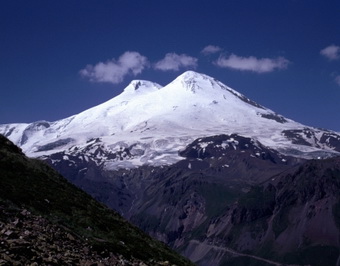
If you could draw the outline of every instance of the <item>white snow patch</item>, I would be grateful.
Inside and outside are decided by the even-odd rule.
[[[323,148],[316,147],[314,138],[303,137],[313,146],[295,145],[282,134],[282,130],[304,130],[306,126],[288,119],[286,123],[279,123],[274,120],[265,118],[258,114],[275,114],[273,111],[247,103],[244,96],[236,91],[208,76],[190,71],[183,74],[164,87],[151,82],[143,81],[134,81],[119,95],[99,105],[73,116],[53,122],[43,122],[50,127],[38,123],[26,124],[12,124],[0,125],[0,132],[22,148],[26,155],[33,157],[48,156],[55,153],[69,150],[72,155],[85,153],[84,158],[87,162],[90,158],[98,164],[103,163],[112,169],[116,167],[129,168],[137,167],[144,164],[157,165],[171,164],[183,159],[177,153],[195,140],[202,141],[204,137],[223,134],[236,134],[254,139],[254,145],[258,147],[258,142],[273,149],[287,152],[298,151],[301,157],[307,157],[315,151],[327,151],[337,153],[328,146],[329,138]],[[110,150],[114,153],[123,148],[129,148],[133,158],[126,158],[122,161],[117,162],[106,160]],[[53,150],[36,152],[36,148],[57,141],[55,140],[71,138],[75,141]],[[230,137],[229,141],[224,141],[220,146],[225,149],[231,145],[235,150],[239,144],[236,139]],[[326,131],[310,128],[311,134],[314,132],[317,142]],[[197,146],[201,148],[203,153],[211,142],[199,142]],[[98,153],[97,158],[92,158],[99,146],[105,153]],[[215,101],[222,104],[210,104]],[[69,160],[66,154],[63,159]],[[176,112],[172,111],[176,105]]]

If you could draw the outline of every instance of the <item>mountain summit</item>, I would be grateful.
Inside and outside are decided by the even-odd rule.
[[[124,92],[125,94],[130,93],[146,93],[158,90],[162,88],[162,86],[156,83],[144,80],[134,80],[130,82],[130,83],[124,90]]]
[[[167,85],[163,87],[156,83],[140,80],[132,81],[121,94],[104,103],[72,116],[55,122],[40,121],[29,124],[12,124],[0,125],[0,132],[22,148],[27,155],[34,157],[49,155],[57,152],[81,150],[88,146],[92,139],[98,138],[103,150],[115,154],[125,148],[129,148],[129,155],[123,160],[107,160],[106,164],[112,167],[133,167],[145,164],[157,165],[170,164],[182,159],[177,153],[194,140],[198,138],[222,134],[237,134],[248,137],[288,155],[292,154],[306,158],[330,155],[340,152],[340,136],[334,132],[308,127],[284,117],[254,102],[238,92],[209,76],[191,71],[187,71]]]
[[[339,256],[340,203],[339,199],[340,175],[339,162],[340,148],[340,133],[309,127],[282,116],[260,105],[215,79],[189,70],[164,87],[152,82],[139,80],[133,81],[116,97],[78,114],[54,122],[40,121],[29,124],[14,124],[0,125],[0,132],[20,146],[27,155],[40,158],[50,165],[74,184],[119,213],[146,232],[174,248],[199,265],[261,265],[265,262],[277,265],[334,265]]]

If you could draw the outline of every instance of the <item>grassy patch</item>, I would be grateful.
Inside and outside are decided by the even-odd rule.
[[[276,214],[273,220],[272,227],[274,233],[276,238],[285,230],[287,229],[289,225],[289,221],[288,216],[289,212],[288,208],[283,208]]]
[[[206,201],[206,213],[209,218],[213,217],[219,214],[229,205],[235,201],[238,195],[238,192],[234,190],[219,184],[210,184],[208,183],[198,188],[198,192],[203,196]]]
[[[226,255],[222,260],[220,264],[220,266],[239,266],[243,265],[252,266],[270,266],[273,265],[256,259],[244,256],[232,257],[229,256],[231,255]]]
[[[336,265],[336,262],[339,256],[339,249],[335,247],[329,246],[313,246],[315,247],[310,247],[305,249],[290,253],[284,256],[284,259],[283,257],[285,263],[294,264],[304,265],[323,266]]]
[[[239,202],[239,206],[248,209],[270,209],[275,202],[275,191],[273,190],[264,189],[263,187],[255,186],[256,187],[252,187],[250,191],[241,197],[240,198],[238,202]]]
[[[336,225],[338,228],[339,230],[340,228],[340,201],[334,205],[333,208],[333,213]]]

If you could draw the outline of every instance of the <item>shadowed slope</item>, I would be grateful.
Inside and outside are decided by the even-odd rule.
[[[172,251],[163,244],[154,240],[135,227],[127,223],[121,216],[97,202],[91,197],[67,181],[48,166],[37,160],[28,159],[20,150],[0,134],[0,238],[3,244],[0,245],[2,263],[12,264],[15,259],[21,262],[34,261],[39,258],[48,258],[52,261],[39,261],[43,263],[60,262],[80,263],[80,258],[75,258],[75,253],[82,254],[89,254],[81,258],[90,261],[108,260],[107,265],[120,258],[135,263],[142,261],[151,265],[157,265],[167,261],[177,265],[191,265],[189,262]],[[14,250],[25,247],[26,243],[31,247],[29,252],[23,253],[19,259]],[[67,256],[62,248],[57,249],[56,244],[59,248],[64,245],[70,249]],[[47,238],[40,247],[36,246],[42,238]],[[23,232],[27,232],[31,237],[27,238]],[[55,254],[56,257],[52,257],[47,254]]]

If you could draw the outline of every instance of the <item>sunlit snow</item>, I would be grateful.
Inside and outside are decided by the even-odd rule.
[[[111,169],[116,168],[128,168],[140,166],[144,164],[157,165],[171,164],[183,159],[177,154],[188,144],[198,138],[215,135],[236,133],[243,136],[252,138],[271,148],[277,149],[282,152],[296,150],[305,153],[319,150],[321,148],[293,144],[282,134],[282,130],[302,129],[307,127],[286,118],[284,124],[269,118],[278,116],[274,112],[254,103],[241,94],[209,76],[190,71],[181,75],[169,84],[163,87],[153,82],[138,80],[132,81],[121,94],[104,103],[73,116],[53,122],[25,124],[14,124],[0,125],[0,132],[19,145],[28,156],[37,157],[63,151],[70,154],[77,154],[86,150],[84,160],[90,160],[85,156],[97,156],[96,160]],[[130,155],[122,153],[123,160],[119,159],[107,159],[106,155],[97,151],[96,141],[100,143],[101,149],[108,153],[116,153],[125,148],[129,149]],[[230,145],[237,149],[238,141],[230,140],[221,144],[224,149]],[[199,143],[200,147],[204,150],[209,143]],[[55,142],[55,147],[47,150],[47,145]],[[315,144],[315,139],[309,139],[310,144]],[[73,140],[69,141],[56,142],[58,140]],[[322,135],[315,135],[317,140]]]

